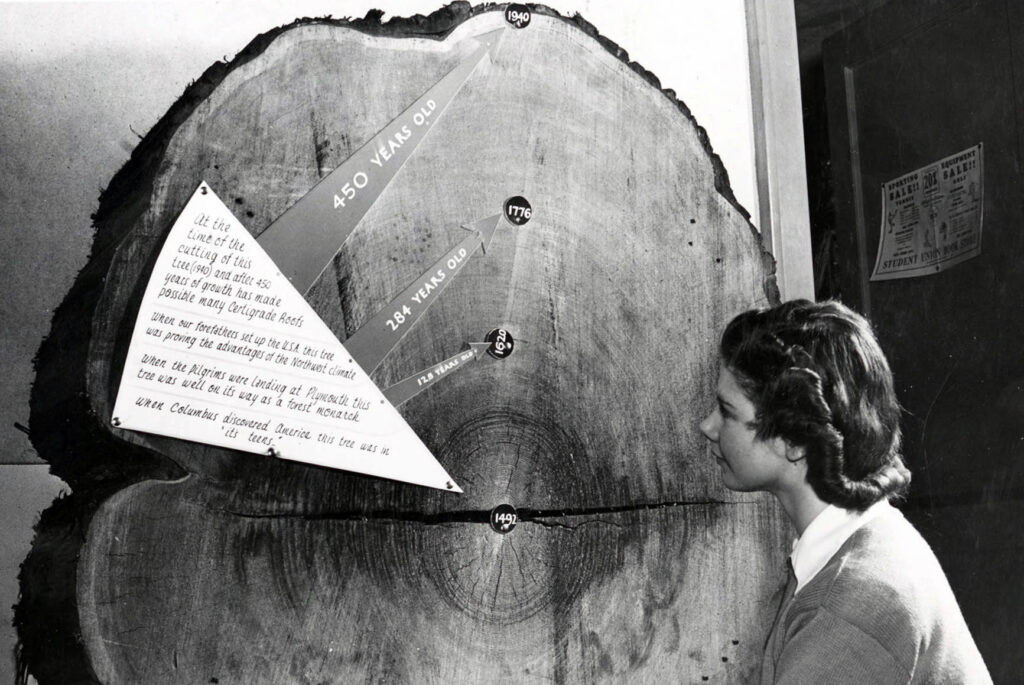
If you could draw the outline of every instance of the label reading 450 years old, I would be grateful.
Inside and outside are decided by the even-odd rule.
[[[201,184],[177,219],[154,266],[135,325],[112,418],[115,426],[368,474],[448,490],[458,490],[453,481],[360,366],[241,224],[205,183]]]

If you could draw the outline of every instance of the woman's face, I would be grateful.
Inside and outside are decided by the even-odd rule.
[[[755,423],[756,409],[737,383],[735,376],[727,367],[721,366],[717,387],[717,401],[713,410],[700,424],[700,429],[710,443],[710,450],[721,470],[724,483],[731,490],[747,492],[752,491],[779,492],[791,463],[786,458],[785,442],[779,438],[760,439],[756,435]]]

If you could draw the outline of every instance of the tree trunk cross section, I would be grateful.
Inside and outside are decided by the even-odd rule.
[[[457,495],[110,427],[108,421],[142,292],[169,226],[199,182],[205,179],[255,236],[457,64],[473,37],[506,26],[500,8],[457,5],[430,18],[402,23],[308,21],[260,37],[230,65],[213,67],[151,132],[103,196],[93,257],[55,318],[53,333],[41,351],[32,420],[37,448],[76,490],[61,510],[78,512],[42,527],[40,541],[52,540],[61,524],[80,530],[78,570],[63,577],[78,620],[62,620],[59,629],[82,639],[83,658],[48,666],[42,629],[24,616],[61,599],[26,572],[19,615],[24,660],[39,681],[279,683],[404,682],[746,682],[758,667],[766,613],[779,584],[786,526],[772,501],[725,492],[697,425],[714,399],[717,333],[733,313],[776,300],[770,257],[727,187],[724,171],[689,111],[586,24],[538,7],[526,29],[507,28],[495,52],[477,68],[308,294],[309,301],[342,342],[466,235],[460,226],[501,211],[505,199],[522,195],[533,207],[529,223],[502,227],[372,375],[382,389],[450,356],[499,327],[515,335],[516,351],[506,359],[476,362],[401,405],[406,420],[466,492]],[[488,515],[500,503],[519,512],[514,530],[496,532]],[[26,568],[37,568],[50,549],[39,542]]]

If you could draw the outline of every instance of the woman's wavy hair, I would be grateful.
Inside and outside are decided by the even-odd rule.
[[[746,311],[732,320],[722,335],[720,350],[722,363],[731,371],[756,410],[755,429],[759,439],[782,438],[793,446],[803,448],[807,464],[807,481],[821,500],[843,507],[862,510],[880,500],[904,495],[912,478],[901,457],[900,407],[895,394],[891,370],[867,320],[841,303],[794,300],[769,309]]]

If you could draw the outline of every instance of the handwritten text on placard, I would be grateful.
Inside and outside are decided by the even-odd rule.
[[[113,414],[114,425],[180,438],[452,490],[458,488],[365,372],[260,247],[204,182],[177,219],[157,260],[139,312]]]

